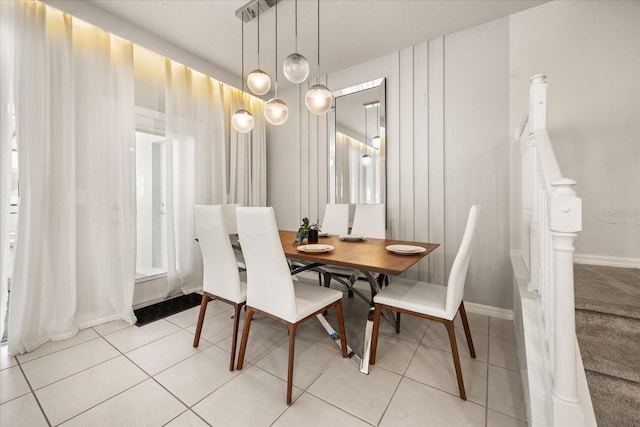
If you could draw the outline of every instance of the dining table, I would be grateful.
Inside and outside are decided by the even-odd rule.
[[[296,231],[278,230],[285,257],[296,262],[292,270],[292,275],[306,270],[319,271],[325,274],[332,274],[331,270],[323,267],[339,267],[351,270],[350,281],[338,280],[367,300],[370,306],[366,322],[362,350],[359,354],[349,347],[350,358],[363,374],[369,374],[369,356],[373,325],[373,298],[385,281],[386,277],[401,274],[435,250],[440,244],[388,239],[381,239],[351,236],[327,235],[319,238],[317,250],[313,245],[301,245],[296,241],[297,235]],[[363,276],[371,288],[370,298],[356,291],[352,286],[356,279]],[[317,318],[339,347],[341,338],[334,329],[320,313]]]

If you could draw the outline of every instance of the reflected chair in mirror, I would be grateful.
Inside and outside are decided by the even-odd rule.
[[[234,306],[234,317],[232,341],[230,360],[230,371],[234,371],[237,340],[241,310],[246,302],[247,286],[244,280],[245,275],[239,272],[236,263],[236,258],[230,241],[224,213],[224,208],[220,205],[196,205],[195,210],[195,227],[201,250],[203,262],[203,296],[193,343],[193,347],[198,347],[204,321],[207,305],[211,299],[216,299]]]
[[[321,227],[321,231],[333,235],[343,235],[348,233],[349,211],[349,204],[326,204],[324,215]]]
[[[386,239],[385,214],[385,204],[357,204],[355,210],[351,234],[356,235],[361,235],[365,237],[371,238]]]
[[[342,353],[343,357],[347,358],[347,347],[342,304],[342,292],[335,290],[301,283],[295,284],[282,248],[273,208],[253,207],[239,207],[237,211],[238,229],[247,268],[247,297],[246,314],[237,367],[242,369],[253,317],[257,313],[284,324],[288,328],[289,346],[286,402],[291,405],[296,332],[298,325],[324,311],[336,307]]]
[[[460,398],[466,401],[466,396],[455,335],[454,318],[459,311],[463,325],[470,354],[472,358],[476,357],[471,334],[463,302],[465,280],[472,251],[472,245],[476,227],[478,211],[478,205],[473,205],[470,210],[462,241],[452,266],[447,286],[441,286],[429,283],[400,278],[394,279],[390,286],[386,287],[374,297],[375,308],[370,360],[370,364],[375,364],[376,358],[380,319],[382,310],[386,309],[399,313],[404,313],[442,323],[447,329],[459,388]]]
[[[224,214],[226,227],[227,227],[228,234],[233,236],[237,235],[237,231],[236,208],[243,205],[239,204],[224,204],[222,206]],[[240,268],[243,272],[245,269],[244,260],[241,249],[232,245],[236,259],[238,268]]]

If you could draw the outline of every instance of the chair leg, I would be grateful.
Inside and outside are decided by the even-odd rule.
[[[397,313],[396,322],[396,333],[398,334],[400,333],[400,329],[401,313],[399,312]]]
[[[343,358],[348,358],[347,347],[347,343],[346,332],[345,328],[344,321],[343,309],[341,301],[336,305],[338,324],[340,337],[342,353]]]
[[[290,405],[292,400],[292,385],[294,362],[295,348],[295,344],[296,324],[288,324],[289,336],[289,351],[288,364],[287,387],[287,405]]]
[[[230,360],[230,371],[234,371],[235,359],[237,340],[239,325],[240,314],[242,309],[243,304],[234,304],[234,320],[232,342]]]
[[[208,303],[211,297],[208,293],[204,292],[202,298],[202,300],[199,314],[197,326],[195,334],[193,344],[193,348],[198,347],[202,329],[203,324],[206,310]]]
[[[246,312],[245,323],[244,325],[242,338],[241,342],[240,351],[238,358],[237,369],[240,370],[243,368],[243,365],[245,354],[251,323],[254,313],[254,309],[248,308],[245,304]]]
[[[453,321],[446,321],[444,324],[447,329],[450,341],[452,351],[452,355],[456,372],[460,395],[461,399],[466,400],[466,396],[464,386],[460,363],[458,350],[455,336],[454,325]]]
[[[461,302],[459,309],[468,345],[471,357],[476,359],[476,355],[469,326],[467,317],[463,302]]]
[[[369,362],[371,365],[375,365],[377,349],[378,338],[379,330],[379,326],[382,308],[380,305],[376,304],[374,313],[373,324],[372,338],[370,352],[370,357]]]

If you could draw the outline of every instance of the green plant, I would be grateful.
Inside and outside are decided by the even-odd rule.
[[[294,242],[296,245],[304,243],[305,239],[308,239],[309,230],[316,230],[320,231],[320,228],[318,220],[311,225],[309,219],[306,217],[302,219],[302,223],[300,226],[296,235],[296,239]]]

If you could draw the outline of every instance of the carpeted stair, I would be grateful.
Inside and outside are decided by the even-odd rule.
[[[640,426],[640,269],[584,265],[575,264],[574,269],[576,317],[576,331],[598,426]]]

